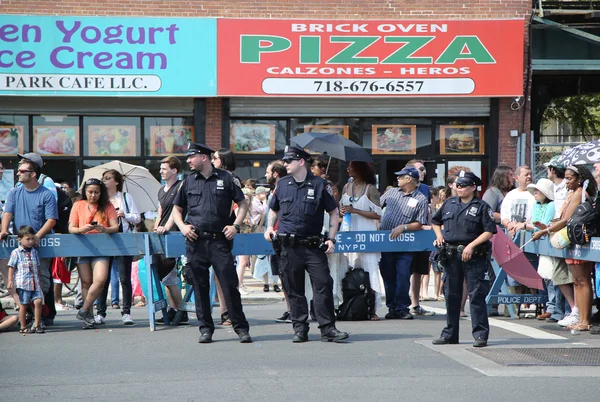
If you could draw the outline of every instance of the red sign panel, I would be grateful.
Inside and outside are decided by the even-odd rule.
[[[475,96],[488,97],[523,96],[523,62],[524,20],[430,21],[404,21],[268,20],[218,19],[218,96],[378,96],[385,97],[408,96]]]

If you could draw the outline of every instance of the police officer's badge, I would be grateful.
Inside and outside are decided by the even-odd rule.
[[[477,216],[478,208],[474,206],[473,206],[469,209],[468,214],[468,215],[473,216]]]
[[[312,189],[308,189],[307,194],[307,199],[314,199],[315,191],[315,190],[311,188]]]

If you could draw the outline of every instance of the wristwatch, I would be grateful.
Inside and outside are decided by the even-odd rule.
[[[329,238],[326,240],[331,241],[335,246],[336,242],[336,239],[334,238]]]
[[[407,231],[408,229],[408,225],[405,224],[403,228],[403,231]]]
[[[240,225],[236,224],[233,225],[237,232],[240,233],[241,229]]]

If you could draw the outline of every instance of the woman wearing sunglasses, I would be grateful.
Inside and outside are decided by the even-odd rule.
[[[89,179],[84,184],[82,191],[82,199],[73,205],[69,221],[69,233],[74,234],[91,234],[106,233],[111,234],[117,232],[119,224],[115,208],[110,201],[107,188],[100,179]],[[77,314],[77,318],[83,321],[86,328],[93,328],[95,323],[92,313],[93,303],[101,293],[105,283],[108,278],[110,257],[79,257],[77,264],[82,287],[83,306]]]

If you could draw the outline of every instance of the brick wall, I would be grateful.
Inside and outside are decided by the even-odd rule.
[[[194,0],[96,0],[90,1],[70,0],[2,0],[0,8],[3,13],[67,15],[129,15],[162,16],[219,17],[259,18],[304,18],[351,19],[416,19],[420,18],[447,19],[523,18],[529,15],[531,8],[531,0],[358,0],[264,0],[260,1],[246,0],[208,0],[204,1]]]
[[[232,1],[216,0],[95,0],[91,1],[69,0],[5,0],[0,2],[0,13],[67,15],[101,15],[200,17],[275,18],[353,19],[481,19],[522,18],[526,28],[531,9],[531,0],[342,0],[236,0]],[[522,113],[526,113],[526,122],[524,132],[529,133],[529,104],[519,111],[512,111],[510,105],[513,99],[504,99],[500,102],[498,162],[514,165],[516,156],[516,140],[508,135],[511,129],[522,131]],[[207,145],[218,149],[221,145],[221,110],[222,100],[210,98],[207,102]]]

